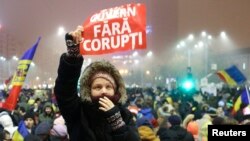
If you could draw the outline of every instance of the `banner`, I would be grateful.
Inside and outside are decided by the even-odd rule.
[[[33,58],[36,51],[36,49],[38,45],[41,38],[39,37],[36,43],[28,50],[24,53],[18,64],[17,69],[13,77],[11,82],[12,88],[10,91],[9,95],[5,102],[4,104],[3,102],[3,108],[11,111],[15,109],[19,95],[20,92],[23,84],[24,82],[29,69],[29,67],[31,63]]]
[[[84,29],[83,40],[80,45],[80,53],[83,55],[94,55],[111,53],[137,49],[146,49],[146,9],[145,5],[139,3],[137,4],[129,4],[107,9],[102,10],[99,12],[89,17],[83,24]]]

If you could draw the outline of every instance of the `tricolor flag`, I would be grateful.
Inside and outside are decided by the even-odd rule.
[[[249,105],[250,103],[250,99],[249,90],[247,86],[246,85],[242,92],[240,96],[238,97],[233,106],[233,110],[232,113],[233,115],[239,110],[242,103],[246,105]]]
[[[14,133],[12,139],[14,141],[23,141],[24,139],[29,133],[27,129],[23,120],[21,120],[18,126],[17,132],[16,130]]]
[[[217,72],[217,75],[226,83],[231,86],[236,86],[242,84],[246,81],[246,78],[240,70],[234,65],[224,70],[221,70]]]
[[[17,70],[16,71],[13,77],[11,82],[12,88],[10,91],[9,95],[5,102],[4,104],[3,102],[3,108],[11,111],[15,109],[17,102],[18,97],[21,90],[22,86],[24,82],[29,69],[29,67],[31,63],[33,58],[36,51],[36,49],[38,45],[41,38],[39,37],[37,41],[31,48],[26,51],[20,60],[18,64]]]

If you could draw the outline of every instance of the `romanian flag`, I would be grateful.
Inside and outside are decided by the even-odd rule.
[[[226,83],[231,86],[236,86],[245,82],[246,80],[246,78],[238,68],[234,65],[224,70],[221,70],[217,72],[217,75]]]
[[[11,111],[15,109],[19,95],[20,92],[23,84],[24,82],[29,69],[29,67],[31,63],[33,58],[36,51],[36,49],[38,45],[41,38],[39,37],[37,41],[31,48],[26,51],[20,60],[18,64],[17,70],[16,71],[13,77],[11,82],[12,88],[10,91],[9,95],[5,102],[4,104],[3,102],[3,108],[8,110]]]
[[[24,139],[29,133],[27,129],[23,120],[21,120],[18,126],[17,132],[16,130],[14,133],[12,139],[14,141],[23,141]]]
[[[242,103],[248,105],[250,104],[250,99],[249,90],[247,86],[245,86],[245,87],[241,94],[237,99],[234,104],[232,113],[233,115],[239,110]]]

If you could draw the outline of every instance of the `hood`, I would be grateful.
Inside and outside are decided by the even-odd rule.
[[[104,72],[112,76],[114,78],[117,88],[116,86],[115,94],[120,94],[121,97],[120,98],[118,102],[118,103],[125,104],[127,100],[127,96],[124,82],[122,77],[119,72],[115,67],[115,66],[110,63],[110,62],[103,60],[101,61],[97,61],[92,63],[88,66],[86,68],[83,72],[80,79],[80,94],[82,101],[92,102],[90,95],[91,93],[91,80],[94,75],[98,72]]]

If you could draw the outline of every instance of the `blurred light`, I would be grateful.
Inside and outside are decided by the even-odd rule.
[[[2,25],[0,23],[0,31],[2,29]]]
[[[1,55],[0,60],[5,61],[6,61],[6,58],[2,56]]]
[[[194,35],[192,34],[191,33],[188,37],[188,40],[192,41],[194,39]]]
[[[185,42],[183,41],[180,42],[181,47],[184,47],[185,46]]]
[[[201,37],[206,37],[207,35],[208,34],[204,31],[202,31],[201,35],[203,36]]]
[[[66,32],[64,28],[65,27],[59,27],[58,30],[58,36],[64,35]]]
[[[150,75],[150,71],[148,69],[146,72],[147,75]]]
[[[151,57],[153,53],[151,52],[153,51],[149,51],[146,56],[149,57]]]
[[[13,56],[12,59],[16,61],[20,60],[19,59],[17,56]]]
[[[212,40],[212,36],[210,34],[208,37],[209,40]]]
[[[134,52],[133,53],[133,57],[137,56],[138,54],[138,52],[136,51]]]
[[[205,44],[201,41],[199,41],[198,44],[199,47],[203,47],[204,45]]]
[[[244,65],[242,66],[244,71],[246,68],[246,63],[243,63],[243,64]]]
[[[34,67],[35,65],[35,63],[33,62],[31,62],[31,66]]]
[[[134,60],[135,65],[136,64],[139,64],[139,60],[135,59],[137,60]]]
[[[223,39],[227,39],[227,36],[225,32],[223,30],[220,34],[220,35]]]
[[[152,31],[152,26],[146,26],[146,34],[153,32]]]
[[[175,47],[177,47],[177,49],[181,48],[181,46],[179,44]]]
[[[37,76],[36,79],[37,80],[41,79]]]

